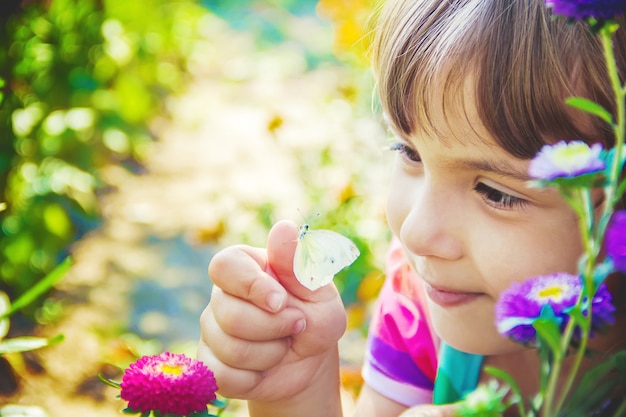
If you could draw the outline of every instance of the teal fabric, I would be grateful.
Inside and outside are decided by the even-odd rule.
[[[439,363],[434,388],[433,400],[434,404],[446,404],[456,402],[462,400],[465,395],[475,390],[478,385],[484,357],[480,355],[471,354],[460,351],[448,345],[442,341],[440,346],[439,357]]]

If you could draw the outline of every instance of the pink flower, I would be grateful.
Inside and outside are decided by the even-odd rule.
[[[181,416],[207,409],[207,404],[216,399],[217,384],[213,374],[202,362],[189,358],[184,355],[166,352],[159,355],[141,357],[127,369],[122,377],[121,386],[121,398],[128,402],[128,408],[134,411],[145,413],[151,411],[158,411],[164,414],[175,414]]]

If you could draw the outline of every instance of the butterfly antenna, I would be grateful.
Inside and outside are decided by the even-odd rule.
[[[306,217],[302,212],[300,209],[301,208],[297,208],[298,213],[299,213],[303,220],[305,224],[308,223],[308,219]]]
[[[304,224],[307,225],[310,223],[309,219],[305,216],[299,208],[297,208],[297,210],[303,219],[304,220]],[[315,217],[320,217],[322,213],[318,212],[315,215]]]

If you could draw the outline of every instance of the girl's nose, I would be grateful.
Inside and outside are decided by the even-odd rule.
[[[409,211],[401,226],[400,237],[406,248],[416,255],[427,257],[436,257],[448,260],[456,260],[463,256],[463,213],[466,209],[458,199],[458,194],[451,190],[439,189],[431,184],[424,183],[414,197]]]

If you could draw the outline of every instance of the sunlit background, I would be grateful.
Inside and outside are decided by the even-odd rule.
[[[349,394],[358,390],[360,362],[370,303],[380,289],[388,233],[383,213],[389,159],[365,52],[368,46],[367,20],[375,0],[244,0],[63,0],[29,1],[9,0],[0,4],[0,182],[5,210],[0,213],[0,289],[14,301],[33,288],[70,254],[74,265],[50,288],[12,316],[6,340],[21,336],[52,337],[63,333],[63,342],[25,353],[8,353],[0,356],[0,416],[8,403],[33,416],[117,416],[123,406],[112,389],[98,381],[97,374],[119,379],[120,371],[138,356],[167,350],[194,355],[199,333],[198,317],[209,300],[211,285],[206,271],[211,255],[232,242],[263,246],[270,226],[280,218],[310,223],[313,228],[330,228],[353,238],[363,255],[336,279],[348,311],[350,329],[341,343],[344,385]],[[235,402],[224,415],[243,415],[242,405]]]

